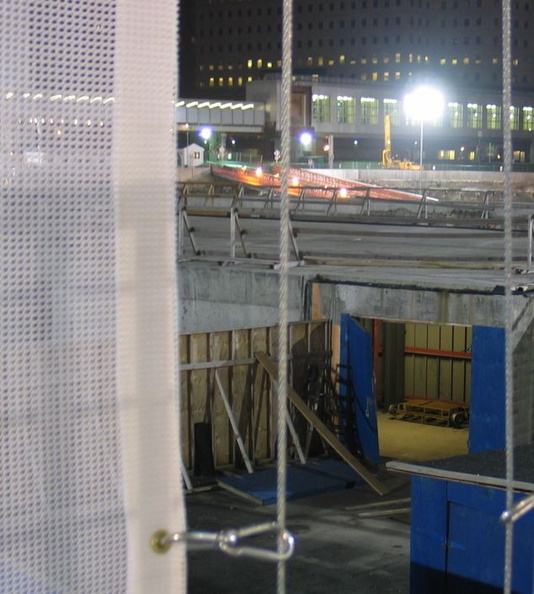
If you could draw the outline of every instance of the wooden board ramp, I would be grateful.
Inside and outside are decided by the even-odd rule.
[[[289,384],[287,384],[288,398],[307,421],[342,459],[361,476],[363,480],[373,488],[379,495],[385,495],[390,491],[341,443],[335,435],[297,393]],[[278,365],[265,353],[261,352],[257,352],[255,356],[257,360],[274,382],[277,382],[278,370]]]

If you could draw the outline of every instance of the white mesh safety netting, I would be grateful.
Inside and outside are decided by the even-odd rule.
[[[2,0],[0,4],[0,271],[0,593],[99,593],[184,591],[184,552],[178,547],[165,557],[154,554],[148,544],[152,532],[160,527],[179,532],[184,526],[176,410],[176,287],[173,194],[174,169],[173,108],[176,74],[176,0]]]

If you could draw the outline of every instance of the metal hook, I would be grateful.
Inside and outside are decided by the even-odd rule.
[[[534,494],[523,499],[517,503],[513,505],[510,509],[503,512],[500,517],[500,522],[504,524],[514,523],[524,515],[530,511],[534,508]]]
[[[166,553],[174,543],[184,543],[193,549],[218,548],[223,552],[231,556],[246,556],[262,560],[278,562],[287,560],[293,555],[295,542],[293,536],[288,530],[280,530],[278,524],[274,522],[234,529],[215,532],[191,531],[171,534],[164,530],[158,530],[152,536],[150,542],[151,548],[158,553]],[[279,549],[275,551],[256,547],[239,545],[241,540],[269,533],[274,531],[279,537]]]

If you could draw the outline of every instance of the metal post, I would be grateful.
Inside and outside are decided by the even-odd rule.
[[[235,259],[236,252],[235,243],[236,233],[235,235],[236,220],[235,222],[236,211],[234,207],[231,207],[230,212],[230,258]]]
[[[528,270],[530,271],[532,270],[533,254],[534,248],[533,244],[534,234],[534,215],[530,215],[528,223]]]
[[[423,168],[423,151],[424,129],[424,119],[425,118],[421,117],[420,139],[420,164],[419,162],[420,168],[420,188],[422,188]]]
[[[328,148],[329,146],[328,155],[328,167],[329,169],[333,169],[334,165],[334,136],[329,134],[328,139]]]

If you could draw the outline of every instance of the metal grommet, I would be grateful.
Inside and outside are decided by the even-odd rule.
[[[172,545],[172,541],[169,534],[166,530],[162,529],[153,533],[150,540],[150,545],[154,552],[161,554],[168,552]]]

